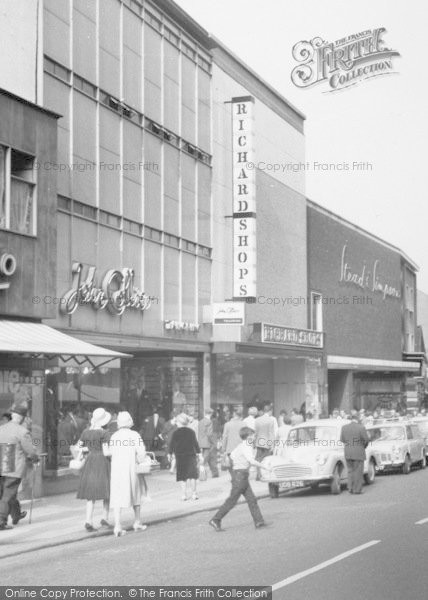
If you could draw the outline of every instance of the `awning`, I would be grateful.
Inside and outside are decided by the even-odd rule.
[[[17,354],[25,354],[33,358],[44,358],[51,359],[58,358],[67,363],[72,362],[79,365],[89,362],[94,367],[99,367],[115,359],[131,357],[131,355],[111,350],[85,342],[56,330],[50,326],[40,323],[0,319],[0,353]]]
[[[328,369],[338,370],[341,369],[363,371],[378,371],[401,372],[420,372],[420,363],[416,362],[378,359],[356,357],[338,356],[328,355],[327,360],[327,365]]]

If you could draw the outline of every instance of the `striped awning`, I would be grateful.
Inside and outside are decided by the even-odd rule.
[[[89,362],[94,367],[101,366],[113,360],[130,357],[131,355],[111,350],[82,341],[74,337],[61,332],[45,324],[32,322],[0,319],[0,353],[15,354],[25,354],[32,358],[45,358],[49,359],[60,358],[64,363],[72,362],[79,365]]]

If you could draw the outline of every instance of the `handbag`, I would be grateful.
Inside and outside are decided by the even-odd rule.
[[[83,452],[78,458],[74,458],[70,460],[69,467],[73,474],[78,475],[79,475],[87,459],[83,456]]]
[[[85,452],[88,453],[88,449],[85,447],[77,445],[70,445],[70,450],[73,457],[69,463],[69,467],[74,475],[79,475],[86,461],[86,457]]]
[[[0,443],[0,475],[6,476],[10,473],[14,473],[15,469],[16,444],[6,443]]]
[[[142,461],[136,463],[135,468],[136,473],[144,475],[151,474],[152,470],[156,470],[160,468],[160,463],[156,459],[154,453],[150,452],[147,452]]]
[[[207,479],[207,471],[204,465],[200,463],[199,468],[199,481],[206,481]]]

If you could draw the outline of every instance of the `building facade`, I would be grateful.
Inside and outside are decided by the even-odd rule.
[[[31,66],[31,77],[9,83],[24,99],[2,94],[0,153],[5,193],[0,216],[0,315],[50,325],[60,338],[46,350],[30,355],[43,361],[29,365],[22,377],[39,377],[40,415],[33,414],[48,454],[43,472],[52,490],[65,489],[72,441],[83,412],[101,405],[115,411],[120,404],[130,410],[139,430],[154,408],[166,419],[174,409],[200,417],[205,405],[221,409],[272,402],[276,416],[281,409],[324,414],[336,406],[344,408],[402,402],[409,374],[415,373],[415,265],[402,252],[310,202],[305,197],[305,169],[292,166],[305,163],[304,115],[170,0],[30,0],[31,10],[25,13],[23,0],[17,0],[17,15],[27,17],[24,29],[39,32],[19,42],[18,62]],[[16,194],[12,210],[8,173],[27,194]],[[5,373],[11,361],[0,348]],[[37,208],[28,199],[37,185]],[[2,405],[17,399],[15,386]],[[18,170],[27,159],[30,166],[24,173]],[[41,297],[40,303],[30,303],[29,297]],[[324,302],[344,296],[349,301]]]
[[[420,364],[415,357],[416,319],[416,265],[400,250],[312,202],[308,202],[308,248],[310,316],[312,328],[325,330],[328,377],[328,409],[341,408],[348,410],[353,407],[369,409],[407,407],[407,385],[410,379],[420,371]]]

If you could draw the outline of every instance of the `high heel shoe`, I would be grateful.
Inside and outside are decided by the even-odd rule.
[[[118,528],[114,528],[114,533],[115,537],[118,537],[123,536],[127,533],[126,530],[125,530]]]
[[[84,528],[85,526],[86,531],[91,532],[96,532],[97,530],[97,529],[93,527],[93,525],[89,523],[85,523]]]
[[[147,529],[147,525],[143,524],[139,522],[135,522],[133,525],[134,532],[135,531],[143,531]]]

